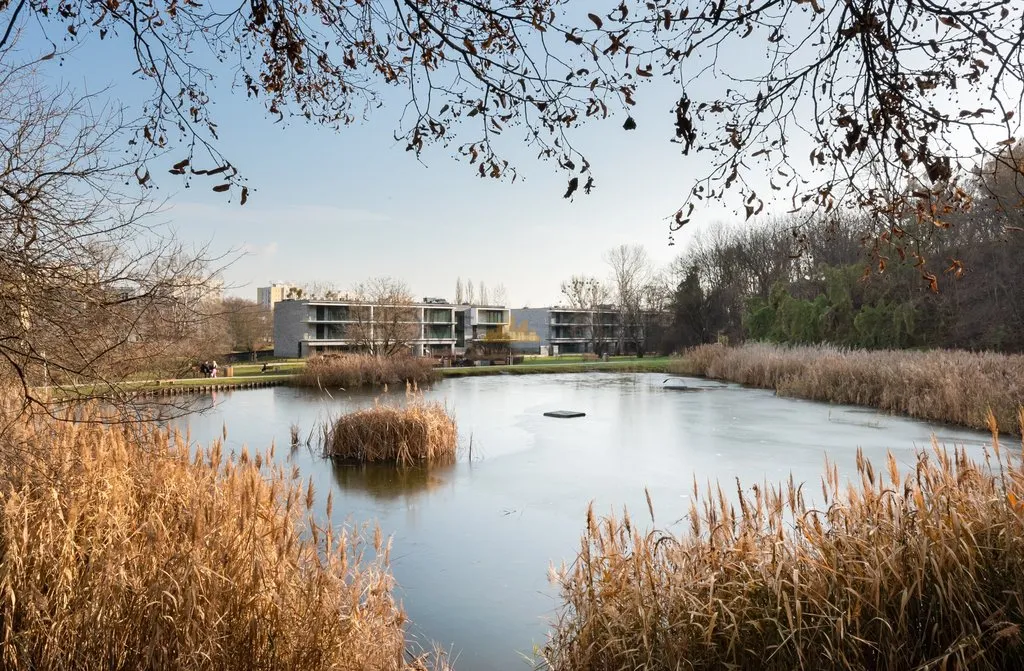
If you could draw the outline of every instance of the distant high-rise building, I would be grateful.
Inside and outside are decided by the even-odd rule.
[[[292,286],[285,283],[272,283],[270,286],[257,288],[257,302],[262,305],[272,310],[275,304],[285,299]]]

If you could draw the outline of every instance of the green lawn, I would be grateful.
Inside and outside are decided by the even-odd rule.
[[[282,359],[282,360],[267,362],[268,369],[268,373],[262,373],[263,362],[253,363],[233,364],[233,377],[264,376],[270,375],[289,374],[297,372],[305,366],[305,361],[302,359]]]
[[[293,377],[292,373],[241,375],[236,374],[234,377],[201,378],[189,378],[145,383],[139,386],[150,388],[171,387],[200,386],[213,384],[222,385],[231,385],[246,384],[258,381],[280,381],[287,380]]]
[[[553,374],[587,372],[665,372],[669,357],[646,357],[642,358],[626,357],[616,357],[608,361],[583,362],[582,360],[565,362],[558,361],[532,362],[515,365],[461,367],[437,369],[442,377],[458,377],[482,375],[511,374]]]
[[[581,356],[569,356],[561,357],[539,357],[535,359],[526,358],[527,364],[509,365],[437,368],[441,378],[507,374],[517,375],[536,374],[554,374],[592,372],[664,372],[671,357],[613,357],[608,361],[583,361]],[[201,377],[170,380],[140,380],[122,383],[119,388],[124,391],[178,387],[199,387],[212,384],[220,386],[234,386],[260,381],[287,382],[306,364],[303,359],[291,359],[271,363],[267,373],[261,373],[263,363],[234,364],[232,377],[205,378]],[[85,385],[78,390],[84,394],[96,393],[97,388]]]

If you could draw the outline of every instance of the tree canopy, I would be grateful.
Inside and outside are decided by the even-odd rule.
[[[594,171],[574,132],[586,120],[614,117],[626,132],[637,125],[630,113],[652,80],[679,91],[666,122],[683,155],[708,154],[712,168],[682,192],[671,229],[683,227],[704,202],[726,200],[749,218],[779,208],[816,214],[855,210],[887,222],[889,234],[903,240],[908,216],[944,227],[947,214],[970,206],[972,198],[961,178],[1017,142],[1024,70],[1024,7],[1009,0],[754,0],[622,0],[584,9],[565,0],[256,0],[236,4],[178,0],[5,0],[0,3],[0,46],[30,17],[54,40],[117,39],[131,55],[131,69],[154,84],[137,140],[142,161],[176,143],[184,154],[171,171],[178,175],[215,177],[214,191],[237,190],[243,203],[249,194],[232,163],[217,150],[217,123],[211,103],[216,79],[226,77],[279,118],[294,116],[335,128],[354,123],[383,101],[383,91],[395,89],[405,110],[395,134],[416,154],[432,144],[452,145],[482,177],[515,178],[515,165],[502,155],[499,137],[513,127],[524,131],[528,144],[566,173],[566,197],[594,188]],[[148,170],[140,166],[139,181],[151,180]]]

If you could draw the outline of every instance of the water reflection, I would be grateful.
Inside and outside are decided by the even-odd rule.
[[[451,481],[455,466],[435,466],[430,468],[417,466],[403,467],[387,464],[356,464],[340,462],[332,462],[332,470],[335,481],[346,493],[362,492],[379,501],[387,501],[403,498],[410,500],[421,494],[443,486]]]

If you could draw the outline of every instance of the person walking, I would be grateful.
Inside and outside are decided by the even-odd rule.
[[[218,369],[217,362],[214,360],[211,365],[211,377],[216,379],[217,375],[217,371]]]

